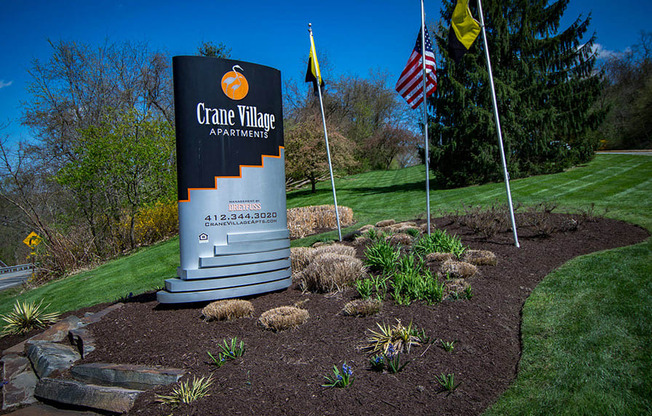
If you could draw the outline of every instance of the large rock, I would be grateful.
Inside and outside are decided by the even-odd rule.
[[[121,364],[95,363],[74,365],[71,369],[71,373],[75,379],[88,383],[122,387],[127,388],[144,390],[154,388],[161,385],[167,385],[177,382],[185,372],[180,369]]]
[[[83,324],[80,318],[72,315],[54,324],[43,332],[25,341],[28,345],[40,343],[45,343],[60,342],[66,339],[70,330],[81,327]]]
[[[76,347],[81,356],[83,360],[88,354],[96,349],[95,339],[90,331],[86,328],[78,328],[70,331],[68,337],[70,344]]]
[[[7,382],[2,389],[3,403],[2,410],[10,409],[22,405],[30,404],[35,402],[34,394],[34,390],[38,380],[32,369],[29,361],[26,357],[17,355],[7,355],[2,358],[3,364],[3,372],[2,379]]]
[[[55,402],[77,406],[81,406],[110,412],[121,413],[126,413],[132,408],[137,397],[141,392],[137,390],[133,390],[113,387],[108,387],[85,384],[77,381],[58,379],[42,378],[37,384],[35,392],[35,396],[40,399],[50,400]]]
[[[76,348],[68,345],[52,343],[39,343],[30,345],[28,349],[27,354],[38,377],[41,378],[49,376],[55,371],[64,371],[68,369],[77,361],[82,359]]]

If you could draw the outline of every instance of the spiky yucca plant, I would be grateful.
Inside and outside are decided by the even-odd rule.
[[[28,332],[33,329],[43,328],[52,323],[57,322],[60,312],[44,312],[48,305],[41,310],[43,299],[37,304],[34,302],[24,302],[16,301],[13,311],[5,315],[1,315],[0,319],[6,323],[2,331],[2,335],[13,334],[23,334]]]
[[[188,381],[179,383],[177,387],[174,388],[171,395],[157,395],[157,401],[166,404],[171,405],[175,407],[183,403],[189,404],[203,397],[209,396],[209,389],[213,382],[211,375],[207,378],[203,377],[199,378],[193,377],[192,383],[189,379]]]
[[[393,326],[383,323],[384,324],[376,323],[380,331],[368,330],[371,334],[368,340],[368,345],[366,349],[372,353],[378,353],[387,354],[391,346],[396,352],[400,352],[404,351],[409,352],[412,345],[420,345],[419,338],[415,335],[415,331],[411,322],[408,326],[402,325],[401,321],[397,319],[397,323]]]

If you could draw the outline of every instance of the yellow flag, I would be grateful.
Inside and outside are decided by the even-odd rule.
[[[468,0],[458,0],[453,12],[449,34],[449,43],[448,47],[450,56],[458,63],[478,36],[481,29],[479,22],[472,17],[468,4]]]

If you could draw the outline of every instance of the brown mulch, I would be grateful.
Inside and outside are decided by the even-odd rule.
[[[477,236],[451,218],[438,218],[432,224],[460,237],[471,249],[491,250],[498,258],[497,266],[479,266],[480,275],[469,279],[474,295],[471,300],[449,300],[430,306],[417,302],[409,306],[398,306],[388,299],[378,314],[363,318],[343,316],[340,312],[345,303],[357,297],[354,289],[328,295],[303,293],[294,285],[288,290],[249,298],[255,307],[254,318],[245,318],[230,322],[207,322],[201,319],[201,309],[206,303],[173,307],[157,304],[154,293],[137,296],[90,328],[97,340],[97,349],[83,361],[159,365],[186,369],[191,376],[212,376],[214,381],[210,396],[176,409],[155,402],[155,394],[170,394],[171,387],[161,388],[141,395],[129,415],[237,415],[312,415],[349,414],[478,415],[498,399],[516,376],[520,354],[520,314],[524,301],[542,278],[574,256],[637,243],[648,237],[648,232],[637,226],[605,218],[582,222],[577,231],[557,232],[546,238],[537,237],[535,229],[519,228],[521,249],[513,245],[511,232],[504,232],[487,240]],[[410,353],[401,356],[410,363],[398,374],[377,373],[370,370],[368,354],[359,349],[377,323],[395,324],[398,318],[404,325],[411,322],[432,338],[456,342],[454,352],[447,352],[435,345],[413,347]],[[299,303],[311,313],[308,322],[296,329],[276,333],[263,329],[257,320],[261,313],[272,308]],[[209,365],[208,352],[219,353],[218,344],[233,337],[246,343],[246,353],[242,358],[228,362],[220,368]],[[335,364],[339,367],[345,362],[352,366],[355,379],[348,389],[321,387]],[[450,395],[442,392],[436,376],[453,373],[460,386]]]

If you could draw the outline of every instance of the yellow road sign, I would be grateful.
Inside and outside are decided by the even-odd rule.
[[[39,245],[42,240],[42,239],[39,235],[34,232],[31,232],[23,241],[23,243],[27,245],[31,248],[33,249]]]

